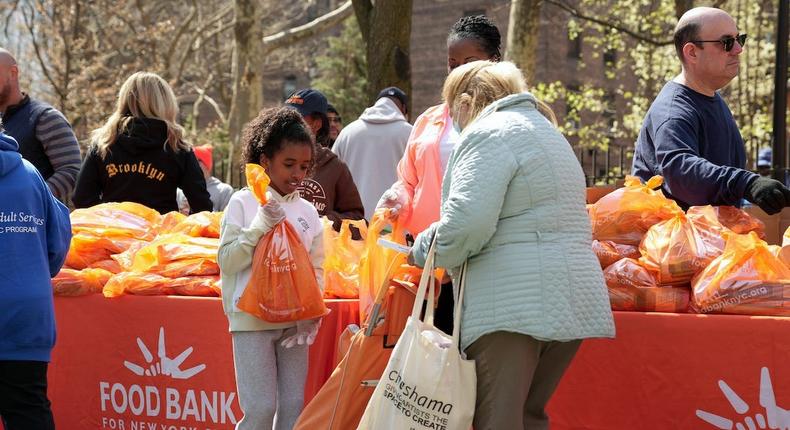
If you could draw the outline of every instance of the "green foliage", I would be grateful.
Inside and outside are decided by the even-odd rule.
[[[351,17],[344,22],[343,29],[340,36],[328,38],[329,47],[326,55],[316,58],[318,76],[313,80],[311,85],[324,93],[330,102],[339,112],[346,124],[356,119],[367,106],[367,91],[368,81],[367,76],[366,47],[355,18]]]
[[[537,83],[534,92],[548,102],[566,106],[565,112],[557,112],[562,130],[572,141],[575,136],[582,147],[606,149],[614,139],[621,144],[630,145],[635,142],[644,117],[651,103],[664,84],[681,71],[671,38],[677,19],[674,0],[642,0],[631,2],[614,2],[607,0],[580,0],[575,7],[584,14],[612,25],[603,25],[572,15],[567,28],[569,38],[583,37],[586,61],[601,61],[600,55],[608,50],[616,52],[617,61],[609,64],[603,75],[608,79],[602,84],[582,81],[580,88],[569,88],[561,82]],[[751,156],[756,155],[757,148],[770,145],[772,137],[773,74],[775,55],[776,8],[774,2],[763,0],[752,2],[726,0],[719,6],[733,16],[741,32],[749,33],[749,40],[741,57],[741,74],[720,92],[732,111]],[[626,34],[614,27],[631,30],[639,38]],[[586,66],[582,60],[578,70],[585,70]]]

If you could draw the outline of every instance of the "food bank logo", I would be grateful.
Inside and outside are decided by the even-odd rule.
[[[128,361],[124,361],[124,366],[138,376],[147,376],[151,377],[161,375],[168,376],[174,379],[188,379],[205,370],[206,365],[202,364],[183,370],[180,367],[193,351],[193,347],[190,346],[174,358],[168,358],[166,350],[164,327],[160,327],[157,353],[158,361],[154,362],[154,357],[147,346],[140,337],[137,337],[137,344],[147,364],[141,365]]]
[[[790,411],[777,406],[771,379],[768,368],[764,367],[761,370],[759,401],[760,405],[764,410],[764,414],[756,408],[757,412],[753,415],[749,415],[750,407],[724,380],[719,380],[718,385],[723,394],[735,411],[739,416],[729,418],[698,409],[695,414],[704,421],[719,429],[726,430],[734,429],[741,430],[769,429],[776,430],[790,430]]]
[[[188,380],[206,369],[206,365],[202,363],[182,370],[182,366],[193,352],[193,347],[189,347],[173,358],[168,355],[164,328],[160,327],[156,357],[141,338],[137,338],[137,344],[145,362],[124,361],[124,366],[135,375],[143,377],[161,377],[153,380],[153,384],[133,383],[114,381],[99,381],[100,421],[100,428],[114,430],[151,430],[155,429],[174,430],[210,430],[220,424],[237,424],[234,409],[236,402],[236,392],[212,390],[200,385],[202,378],[194,379],[188,383],[180,383],[178,387],[167,386],[174,380]]]

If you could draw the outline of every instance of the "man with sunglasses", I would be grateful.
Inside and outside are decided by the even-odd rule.
[[[746,34],[740,34],[733,18],[722,9],[699,7],[687,11],[679,20],[673,36],[676,53],[680,60],[682,69],[681,73],[665,85],[652,104],[645,118],[637,140],[632,169],[633,174],[645,180],[654,175],[662,175],[664,179],[663,190],[667,196],[676,200],[684,209],[697,205],[728,205],[739,206],[744,198],[771,215],[790,205],[790,190],[780,182],[746,170],[746,153],[744,143],[731,112],[718,91],[729,83],[739,73],[739,57],[746,41]]]

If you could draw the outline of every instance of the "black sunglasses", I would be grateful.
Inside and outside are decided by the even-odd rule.
[[[696,43],[703,43],[707,42],[712,43],[721,43],[723,46],[725,51],[728,52],[732,50],[734,46],[736,39],[741,47],[743,47],[747,38],[747,34],[739,34],[735,36],[726,36],[718,40],[692,40],[689,42]]]

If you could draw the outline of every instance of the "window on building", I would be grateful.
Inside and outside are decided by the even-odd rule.
[[[616,97],[614,91],[608,90],[604,96],[604,101],[605,105],[603,115],[607,122],[610,131],[615,127],[616,121],[616,115],[617,111],[616,106]]]
[[[612,68],[616,65],[617,59],[617,51],[613,49],[609,49],[604,52],[603,57],[603,61],[604,67],[611,68]]]
[[[581,59],[582,55],[582,50],[583,38],[581,33],[577,33],[575,38],[571,39],[569,34],[568,47],[568,58]]]
[[[297,82],[296,81],[296,77],[293,75],[289,75],[284,78],[282,86],[282,95],[283,101],[285,100],[292,94],[296,91]]]

